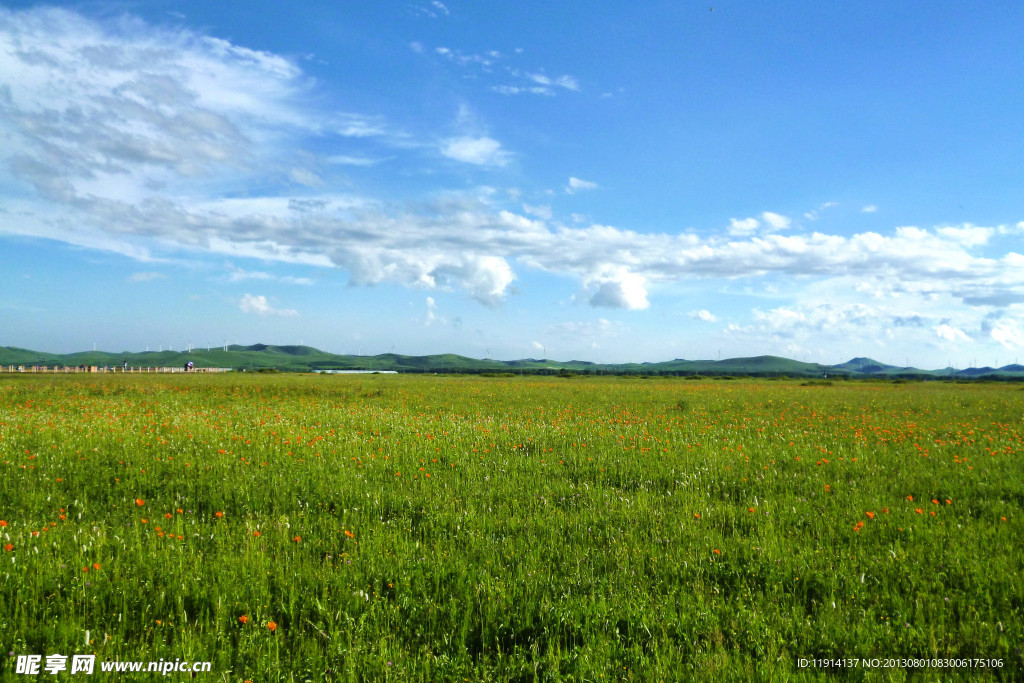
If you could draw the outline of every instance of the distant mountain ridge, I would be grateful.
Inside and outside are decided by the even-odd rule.
[[[245,346],[235,345],[178,351],[169,350],[119,353],[92,351],[58,354],[13,347],[0,347],[0,366],[87,366],[120,367],[124,362],[133,367],[164,367],[183,366],[191,360],[196,367],[214,367],[253,371],[272,370],[291,372],[314,372],[324,370],[385,370],[420,373],[459,373],[598,374],[744,376],[788,376],[802,378],[866,377],[920,379],[935,378],[1024,380],[1024,366],[1017,364],[996,368],[984,367],[980,368],[928,370],[890,365],[865,357],[858,357],[837,365],[810,363],[769,355],[718,360],[697,360],[677,359],[660,362],[605,364],[577,360],[563,361],[529,358],[507,361],[471,358],[455,354],[412,356],[390,353],[368,356],[332,354],[306,345],[269,345],[260,343]]]

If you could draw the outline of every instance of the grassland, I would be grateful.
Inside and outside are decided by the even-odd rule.
[[[855,382],[801,386],[799,382],[388,376],[110,376],[5,376],[0,384],[0,648],[14,654],[95,653],[99,660],[211,660],[206,680],[485,680],[809,680],[824,676],[856,680],[1022,680],[1024,391],[1013,385]],[[800,657],[997,658],[1003,666],[986,669],[845,669],[836,674],[796,667]],[[9,657],[0,676],[20,680]]]

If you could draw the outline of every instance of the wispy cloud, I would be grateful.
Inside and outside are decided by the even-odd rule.
[[[576,299],[600,307],[639,310],[651,307],[657,288],[702,280],[759,282],[782,277],[815,284],[806,291],[834,283],[837,306],[861,285],[872,289],[857,294],[879,299],[903,297],[928,312],[933,299],[947,308],[1012,309],[1024,290],[1024,256],[1013,251],[993,259],[981,251],[998,238],[1022,233],[1022,223],[983,227],[970,224],[923,228],[910,226],[840,235],[808,231],[782,214],[766,211],[749,218],[736,218],[710,234],[643,232],[576,219],[569,226],[557,220],[551,207],[516,204],[516,213],[492,191],[406,202],[336,194],[311,180],[298,188],[279,181],[299,165],[290,151],[311,135],[330,135],[337,144],[355,137],[374,138],[384,126],[377,118],[325,112],[309,94],[310,83],[292,61],[188,32],[165,32],[130,20],[113,27],[61,9],[20,11],[0,10],[0,70],[11,75],[0,94],[0,129],[8,161],[0,170],[5,187],[18,188],[0,215],[0,232],[38,236],[123,254],[141,261],[180,252],[236,259],[245,257],[345,270],[354,286],[386,282],[412,287],[461,292],[494,307],[514,293],[520,270],[536,270],[575,279]],[[474,166],[501,168],[515,158],[483,127],[471,126],[460,118],[454,137],[434,137],[434,152]],[[975,334],[980,324],[973,314],[945,322],[939,312],[928,313],[930,337],[941,323]],[[805,296],[788,310],[805,316],[791,325],[814,323],[826,311]],[[274,308],[266,298],[247,294],[244,311],[295,316],[295,311]],[[990,328],[1009,345],[1020,339],[1011,322]],[[595,183],[573,177],[567,188],[582,191]],[[368,157],[338,153],[333,164]],[[250,188],[273,187],[265,196]]]
[[[568,194],[575,194],[576,192],[595,189],[599,187],[597,183],[580,179],[575,177],[570,177],[565,190]]]

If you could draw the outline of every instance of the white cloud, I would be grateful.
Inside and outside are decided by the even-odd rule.
[[[574,77],[568,75],[552,78],[540,73],[529,73],[525,76],[530,80],[542,86],[556,86],[573,91],[579,91],[579,85],[577,81]]]
[[[719,319],[709,311],[705,309],[701,309],[699,310],[691,311],[689,315],[691,318],[705,322],[715,322]]]
[[[307,169],[295,168],[289,172],[289,177],[296,183],[309,187],[317,187],[321,186],[325,183],[321,178],[311,171]]]
[[[550,220],[553,215],[552,209],[550,205],[535,205],[523,204],[523,211],[528,214],[546,220]]]
[[[589,302],[592,306],[615,308],[622,308],[630,310],[639,310],[648,308],[650,304],[647,298],[646,279],[639,274],[631,273],[620,268],[611,268],[592,278],[586,284],[588,289],[593,291],[589,298]]]
[[[1024,348],[1024,325],[1020,319],[1005,318],[997,321],[992,327],[990,333],[990,337],[1004,347],[1012,349],[1020,349]]]
[[[277,309],[271,306],[265,296],[261,295],[253,295],[248,293],[243,296],[239,302],[239,308],[246,313],[252,313],[260,315],[267,315],[287,317],[293,317],[298,316],[298,312],[292,309]]]
[[[861,211],[865,213],[872,213],[877,212],[878,208],[875,204],[870,204],[862,207]]]
[[[141,262],[186,252],[346,269],[353,284],[395,283],[406,286],[458,291],[492,306],[514,293],[519,268],[575,278],[591,305],[637,310],[649,307],[648,290],[663,284],[748,279],[756,287],[769,280],[806,284],[810,293],[836,282],[833,310],[808,302],[808,293],[785,309],[806,316],[792,320],[781,312],[754,320],[757,326],[798,334],[799,324],[852,333],[846,314],[883,338],[887,331],[860,309],[844,306],[859,286],[868,288],[878,321],[897,321],[896,299],[921,307],[922,340],[943,341],[933,331],[942,324],[968,331],[981,329],[974,308],[1005,308],[1020,303],[1024,286],[1024,256],[1013,252],[990,258],[971,251],[1000,235],[1020,234],[1024,221],[987,229],[968,224],[927,229],[913,226],[845,235],[800,231],[787,217],[770,212],[732,222],[715,234],[639,232],[615,226],[593,224],[575,213],[569,226],[553,220],[550,207],[523,205],[524,216],[505,209],[506,194],[479,189],[414,203],[328,193],[311,176],[296,197],[242,193],[280,181],[291,170],[308,168],[292,154],[312,135],[329,136],[335,145],[373,142],[387,135],[387,126],[377,117],[319,111],[308,89],[313,85],[290,60],[189,32],[169,32],[132,20],[103,24],[62,9],[15,11],[0,9],[0,131],[6,163],[0,167],[0,180],[6,189],[0,232],[45,238],[126,255]],[[478,133],[441,141],[439,150],[453,160],[500,167],[512,159],[497,140]],[[338,153],[325,162],[358,166],[371,157]],[[1017,327],[993,326],[998,343],[1014,343]],[[274,310],[264,297],[245,299],[250,312]],[[456,130],[477,132],[467,113],[461,113]],[[570,177],[568,189],[583,190],[596,184]]]
[[[489,137],[460,137],[446,140],[442,143],[441,151],[443,155],[455,160],[476,165],[495,166],[505,166],[509,160],[509,154],[501,149],[501,143]]]
[[[934,329],[937,336],[942,339],[953,342],[962,341],[968,341],[969,339],[968,335],[962,330],[944,323],[935,327]]]
[[[941,236],[963,245],[968,248],[986,244],[989,240],[997,231],[993,228],[979,227],[968,224],[960,227],[939,227],[935,232]]]
[[[728,232],[734,235],[744,235],[752,233],[756,231],[760,228],[761,224],[759,220],[755,218],[739,219],[731,218]]]
[[[426,301],[427,311],[425,320],[424,322],[425,326],[430,326],[439,320],[439,316],[437,314],[437,306],[435,300],[431,297],[427,296]]]
[[[776,213],[766,211],[761,214],[761,219],[772,228],[778,230],[790,228],[791,220],[789,218]]]
[[[593,182],[584,180],[574,177],[570,177],[565,191],[570,194],[583,190],[592,190],[598,188],[598,184]]]

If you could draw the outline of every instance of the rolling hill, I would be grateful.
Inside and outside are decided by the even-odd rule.
[[[88,351],[65,354],[39,352],[17,347],[0,347],[0,366],[79,366],[120,367],[124,362],[133,367],[182,367],[190,360],[199,368],[228,368],[247,371],[274,370],[286,372],[315,372],[325,370],[357,370],[429,373],[608,374],[694,376],[743,376],[811,378],[948,379],[1024,380],[1024,366],[1016,364],[997,368],[981,368],[928,370],[890,365],[860,356],[838,365],[808,363],[771,355],[715,360],[676,359],[662,362],[603,364],[577,360],[563,361],[529,358],[508,361],[471,358],[455,354],[412,356],[390,353],[371,356],[337,355],[308,346],[253,344],[178,351],[114,352]]]

